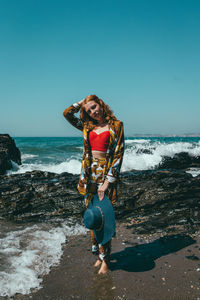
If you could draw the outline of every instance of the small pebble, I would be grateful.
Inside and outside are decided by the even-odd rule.
[[[165,278],[163,276],[162,280],[165,281]]]

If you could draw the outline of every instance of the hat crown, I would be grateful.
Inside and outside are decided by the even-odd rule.
[[[100,229],[103,223],[103,214],[100,208],[100,207],[95,206],[91,208],[88,208],[84,215],[84,223],[86,227],[86,228],[90,229],[94,229],[96,230]]]

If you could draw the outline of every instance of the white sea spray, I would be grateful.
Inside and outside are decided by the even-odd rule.
[[[200,142],[198,139],[194,140],[195,139],[173,138],[169,139],[163,138],[152,139],[142,138],[129,138],[125,140],[125,152],[121,171],[140,170],[146,170],[155,168],[162,162],[164,155],[173,158],[174,155],[182,152],[186,152],[192,156],[200,156]],[[82,153],[83,149],[81,142],[80,144],[72,147],[72,151],[70,152],[64,148],[60,153],[61,149],[56,147],[49,148],[46,150],[45,145],[41,152],[30,157],[33,154],[29,154],[23,153],[22,157],[26,157],[28,159],[23,160],[21,166],[19,166],[15,163],[13,163],[13,168],[7,172],[8,176],[10,174],[24,173],[28,171],[38,170],[51,172],[59,174],[63,172],[67,172],[73,174],[80,174]],[[72,139],[68,141],[72,144]],[[67,156],[67,160],[65,157],[65,152]],[[67,138],[65,142],[67,146]]]
[[[173,158],[175,154],[183,152],[187,152],[190,156],[200,156],[200,143],[177,142],[167,143],[162,143],[158,141],[144,144],[136,143],[133,139],[133,142],[129,144],[125,151],[122,167],[122,172],[126,171],[135,170],[145,170],[152,169],[159,165],[162,161],[165,156]]]
[[[38,157],[38,155],[30,154],[22,154],[21,157],[22,161],[29,159],[34,159],[32,158]]]
[[[199,175],[200,175],[200,169],[198,168],[191,168],[185,172],[192,174],[193,177],[195,177]]]
[[[20,166],[13,162],[12,163],[13,167],[12,170],[8,170],[6,173],[7,175],[12,174],[18,174],[32,171],[37,170],[51,172],[59,174],[66,172],[73,174],[79,174],[81,169],[81,163],[79,160],[75,159],[69,159],[66,161],[62,162],[58,164],[48,164],[28,163],[24,163]]]
[[[62,244],[66,242],[67,236],[73,235],[77,235],[86,233],[86,229],[82,226],[77,224],[73,225],[69,221],[64,221],[62,226],[49,226],[43,224],[31,226],[24,229],[8,232],[4,237],[0,239],[0,257],[2,262],[0,274],[0,296],[6,296],[10,297],[17,293],[26,294],[30,293],[32,289],[39,289],[41,286],[42,276],[49,273],[51,267],[59,264],[61,256],[63,252],[62,248]]]

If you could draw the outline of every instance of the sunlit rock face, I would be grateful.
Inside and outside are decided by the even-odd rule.
[[[20,221],[35,220],[41,220],[55,216],[65,216],[80,215],[84,207],[82,204],[82,199],[76,189],[78,177],[68,173],[57,174],[40,171],[34,171],[21,174],[0,176],[0,184],[1,188],[0,195],[0,216]]]
[[[5,174],[6,170],[8,170],[12,168],[12,164],[11,161],[13,161],[20,165],[21,163],[21,155],[19,149],[16,147],[15,142],[8,134],[0,134],[0,175]]]
[[[120,196],[120,200],[117,204],[118,207],[117,212],[124,219],[128,220],[129,225],[133,228],[135,232],[141,233],[145,233],[157,231],[161,231],[168,228],[171,231],[175,230],[180,226],[184,227],[186,231],[192,231],[198,229],[200,224],[200,176],[192,177],[192,175],[182,171],[172,170],[155,170],[153,171],[144,171],[133,174],[129,173],[123,175],[122,177],[119,194]]]
[[[119,186],[119,197],[118,201],[115,205],[115,210],[117,219],[125,222],[132,227],[134,232],[145,233],[176,228],[180,225],[191,231],[197,229],[199,224],[200,176],[195,177],[182,171],[172,170],[155,170],[151,171],[128,172],[121,175]],[[76,188],[78,180],[78,176],[67,173],[57,174],[39,171],[33,171],[25,173],[6,176],[0,176],[0,217],[24,222],[31,221],[38,221],[56,217],[65,217],[73,216],[81,218],[85,209],[84,204],[84,197],[79,194]]]

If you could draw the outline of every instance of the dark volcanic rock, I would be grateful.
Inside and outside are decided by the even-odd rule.
[[[17,163],[17,164],[21,164],[21,155],[19,150],[16,146],[14,140],[7,134],[0,134],[0,175],[5,174],[6,170],[8,170],[12,168],[11,160]]]
[[[160,171],[143,171],[135,173],[126,173],[122,174],[119,186],[119,199],[115,206],[116,215],[119,220],[127,221],[134,231],[139,233],[152,232],[181,225],[192,230],[199,228],[200,222],[199,204],[200,196],[200,176],[196,177],[181,171]],[[22,174],[18,174],[7,176],[0,176],[0,217],[21,221],[42,220],[55,216],[74,216],[81,217],[84,211],[83,196],[80,195],[76,189],[78,180],[78,176],[66,173],[57,174],[39,171],[34,171]]]
[[[68,173],[57,174],[39,171],[34,171],[21,174],[17,174],[8,176],[0,176],[0,216],[5,217],[10,219],[26,221],[26,220],[43,219],[52,216],[64,216],[81,215],[82,211],[83,211],[82,198],[79,194],[76,189],[78,177]]]
[[[183,152],[175,154],[173,158],[169,157],[163,157],[163,159],[161,163],[159,164],[158,169],[184,169],[192,167],[199,167],[200,169],[200,158],[199,156],[195,157],[196,156],[191,156],[186,152]]]
[[[120,199],[117,204],[118,208],[117,211],[123,217],[128,218],[136,232],[141,233],[151,232],[161,229],[182,225],[193,230],[200,227],[200,176],[194,177],[190,174],[180,171],[164,171],[147,171],[134,174],[124,174],[122,177],[122,181],[120,187]]]

